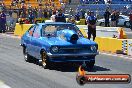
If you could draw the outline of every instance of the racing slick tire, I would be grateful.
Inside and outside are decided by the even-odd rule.
[[[86,62],[86,67],[87,65],[88,70],[93,70],[95,62],[95,60],[93,60],[89,62]]]
[[[27,52],[27,51],[26,47],[23,47],[23,51],[24,59],[26,62],[30,62],[31,61],[31,57]]]
[[[127,20],[124,24],[125,27],[128,28],[130,27],[130,22],[128,21]]]
[[[50,62],[47,55],[46,51],[42,51],[41,56],[42,62],[41,63],[43,68],[46,69],[50,67],[49,62]]]

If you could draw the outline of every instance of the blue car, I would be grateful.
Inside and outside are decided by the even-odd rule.
[[[98,44],[93,41],[89,40],[83,36],[81,32],[77,26],[73,24],[69,23],[52,22],[50,23],[39,23],[35,24],[29,28],[29,30],[22,36],[21,41],[21,45],[23,48],[23,52],[25,61],[29,61],[34,58],[40,62],[44,68],[46,68],[50,67],[52,63],[59,62],[79,62],[84,63],[85,61],[85,65],[92,69],[94,67],[95,61],[95,57],[98,53]]]

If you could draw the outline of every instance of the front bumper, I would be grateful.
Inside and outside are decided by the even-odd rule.
[[[48,53],[46,54],[50,57],[63,57],[67,56],[65,57],[69,56],[67,57],[78,56],[94,56],[99,54],[99,52],[95,52],[97,53],[81,53],[69,54],[71,53],[63,54],[56,54]]]

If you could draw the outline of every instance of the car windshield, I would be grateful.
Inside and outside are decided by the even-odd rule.
[[[79,36],[83,36],[81,32],[80,31],[77,26],[70,24],[48,24],[45,26],[43,26],[43,31],[44,29],[43,36],[47,36],[56,37],[57,35],[57,31],[64,30],[65,29],[74,30],[78,35]]]

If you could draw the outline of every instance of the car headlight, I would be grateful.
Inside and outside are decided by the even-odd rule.
[[[59,51],[58,47],[56,46],[55,46],[51,48],[52,52],[56,52],[55,53]]]
[[[96,52],[97,50],[96,46],[93,45],[89,48],[91,48],[91,51]]]

